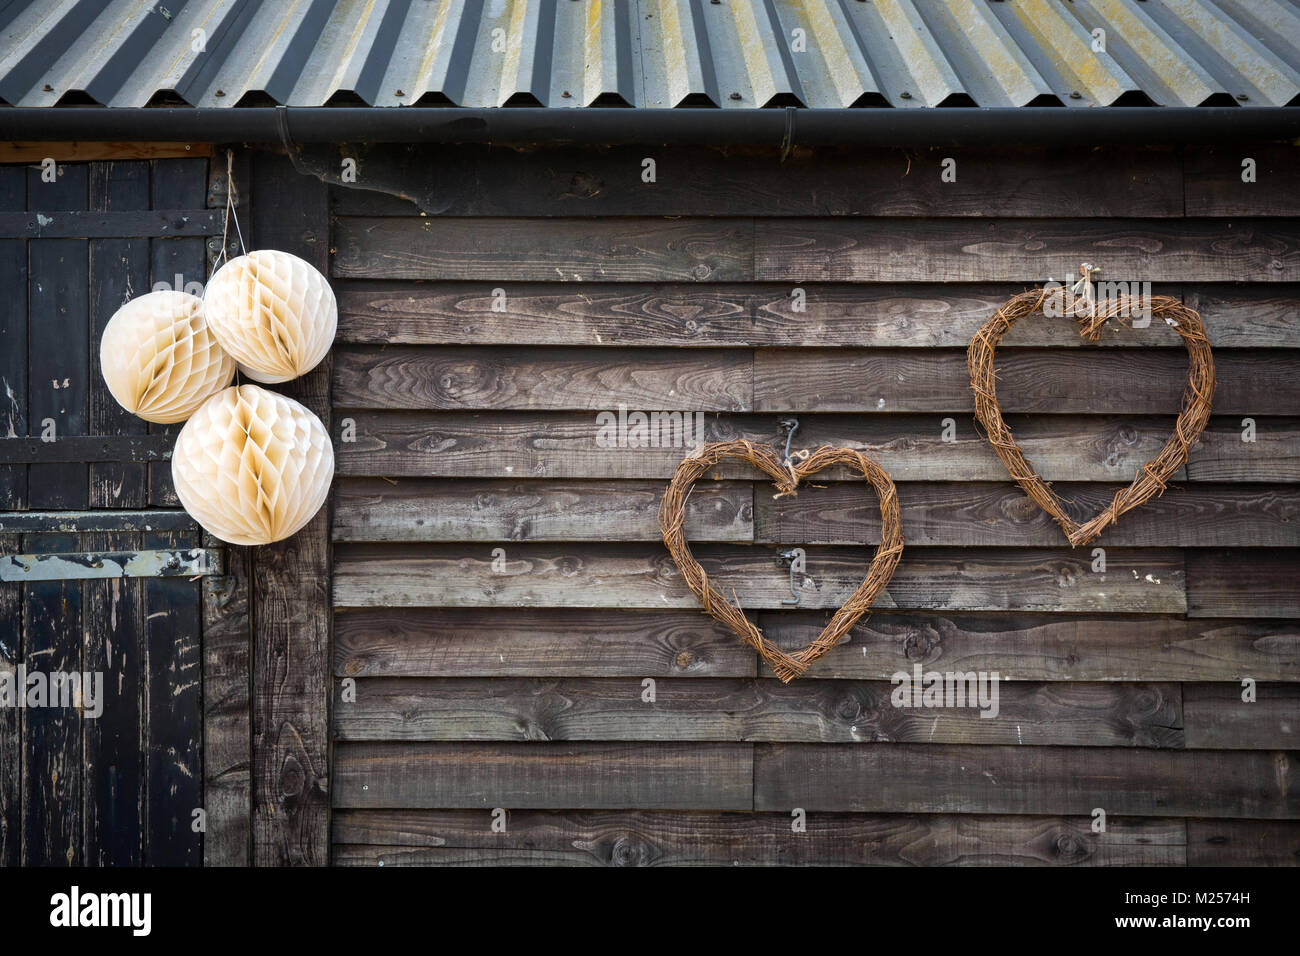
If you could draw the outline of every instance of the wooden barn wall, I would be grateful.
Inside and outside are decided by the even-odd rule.
[[[332,275],[341,311],[331,382],[338,473],[333,508],[333,859],[337,864],[926,863],[1135,864],[1296,863],[1300,847],[1297,740],[1300,668],[1300,187],[1294,148],[1255,144],[1231,148],[884,151],[747,152],[657,148],[566,151],[343,149],[318,167],[336,181],[341,157],[357,158],[357,182],[332,186]],[[1050,278],[1071,280],[1084,260],[1103,267],[1102,280],[1145,280],[1203,312],[1219,369],[1213,419],[1175,486],[1078,551],[1017,488],[975,426],[964,351],[970,336],[1009,295]],[[844,444],[868,449],[897,480],[907,552],[875,611],[801,680],[781,685],[738,640],[703,616],[658,538],[657,501],[685,448],[601,447],[597,414],[619,410],[703,412],[706,438],[778,443],[780,419],[798,417],[794,448]],[[1165,441],[1178,407],[1187,356],[1168,328],[1114,329],[1089,347],[1069,321],[1035,318],[1010,333],[999,353],[999,397],[1029,456],[1081,517],[1105,503]],[[692,495],[688,526],[702,565],[783,648],[803,646],[862,579],[879,532],[874,500],[841,472],[780,501],[744,467],[724,467]],[[999,671],[1000,714],[891,706],[891,675],[919,664],[936,671]],[[799,545],[808,554],[800,607],[793,609],[777,551]],[[1242,182],[1242,158],[1255,159],[1257,182]],[[1258,702],[1242,702],[1242,680],[1256,681]],[[945,157],[956,158],[956,182],[941,179]]]

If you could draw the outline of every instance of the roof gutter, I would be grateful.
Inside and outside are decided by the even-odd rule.
[[[1300,107],[1264,108],[1221,107],[989,108],[740,109],[514,108],[328,107],[202,108],[0,107],[0,139],[12,141],[59,141],[328,142],[563,143],[616,144],[620,143],[911,146],[1008,145],[1191,144],[1300,139]]]

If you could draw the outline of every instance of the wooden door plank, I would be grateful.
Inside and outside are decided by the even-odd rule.
[[[83,858],[88,866],[139,866],[144,864],[144,842],[150,809],[147,805],[148,703],[146,699],[152,680],[146,672],[146,622],[143,603],[144,583],[137,580],[116,578],[84,581],[84,650],[85,670],[103,673],[105,697],[99,718],[84,721],[85,826]],[[142,535],[130,531],[85,535],[91,549],[136,550],[142,547]]]
[[[0,866],[13,867],[21,865],[23,832],[23,793],[22,760],[24,745],[21,722],[21,711],[14,706],[0,707]],[[17,669],[24,661],[23,638],[26,601],[25,585],[19,584],[0,585],[0,670],[8,680],[16,681]],[[19,535],[0,535],[0,557],[21,552],[22,544]]]
[[[88,352],[88,243],[83,240],[52,239],[31,241],[29,250],[30,272],[28,278],[29,324],[29,427],[33,434],[56,445],[60,436],[77,436],[87,434],[90,363]],[[34,509],[83,509],[89,504],[88,465],[82,461],[63,464],[32,464],[29,473],[29,505]],[[81,180],[84,195],[84,169]]]
[[[129,300],[150,291],[149,241],[141,238],[115,237],[90,241],[90,302],[89,349],[91,372],[89,396],[89,435],[142,436],[148,433],[148,423],[122,408],[107,389],[100,364],[100,345],[105,327],[116,311]],[[150,199],[150,165],[145,161],[96,162],[90,166],[90,208],[94,211],[147,209]],[[91,462],[89,472],[91,508],[143,508],[148,504],[147,465],[142,462]]]
[[[195,829],[195,812],[203,807],[201,624],[198,582],[170,576],[144,580],[145,639],[147,643],[148,773],[148,804],[145,859],[149,865],[196,866],[202,863],[202,833]],[[173,533],[144,533],[143,546],[159,548],[190,548],[198,546],[198,534]]]
[[[27,301],[28,305],[28,422],[30,434],[46,440],[87,434],[90,363],[88,351],[89,279],[88,242],[74,239],[45,239],[28,243]],[[56,212],[87,209],[89,191],[88,166],[84,164],[57,165],[54,181],[45,182],[43,166],[27,166],[30,216],[52,217]],[[84,508],[88,502],[88,468],[84,462],[61,464],[33,464],[29,470],[29,506],[33,508]]]
[[[21,239],[1,238],[0,243],[0,274],[14,277],[5,295],[0,296],[0,436],[13,438],[29,435],[28,394],[28,244]],[[7,459],[0,465],[0,510],[18,510],[27,507],[28,465],[10,463]],[[0,165],[0,210],[22,211],[27,209],[27,169]]]
[[[201,238],[155,238],[150,240],[150,260],[151,288],[163,288],[200,294],[207,277],[207,257],[205,240]],[[182,207],[198,209],[206,205],[208,160],[200,158],[151,160],[151,204],[156,209]],[[180,504],[172,483],[170,462],[149,464],[149,504],[159,507],[176,507]],[[172,445],[184,423],[166,425],[149,424],[149,434],[164,437]]]
[[[23,740],[22,769],[23,866],[80,866],[83,862],[83,811],[82,716],[72,699],[71,688],[62,678],[69,674],[82,674],[82,584],[78,581],[32,582],[24,586],[25,598],[23,660],[29,675],[37,676],[39,682],[28,686],[27,704],[21,715]],[[77,534],[43,534],[23,536],[25,549],[54,551],[79,548],[80,540]],[[45,685],[44,706],[33,706],[32,690]],[[55,694],[52,679],[58,675],[62,687]]]

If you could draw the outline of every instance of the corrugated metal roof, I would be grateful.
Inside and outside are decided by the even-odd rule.
[[[0,0],[0,99],[10,106],[101,105],[109,106],[402,105],[585,107],[593,106],[754,108],[775,106],[850,107],[1197,105],[1286,106],[1300,100],[1300,0],[263,0]]]

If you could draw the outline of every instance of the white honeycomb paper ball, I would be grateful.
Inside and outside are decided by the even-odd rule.
[[[258,250],[228,261],[209,280],[204,297],[206,319],[220,343],[234,357],[244,375],[261,383],[279,383],[299,377],[312,369],[324,358],[332,343],[337,328],[337,303],[326,277],[303,259],[278,250]]]
[[[178,497],[187,512],[207,531],[226,542],[239,545],[260,545],[287,538],[303,527],[325,503],[334,469],[333,445],[320,418],[297,401],[251,384],[227,388],[213,396],[191,417],[179,434],[172,458],[172,475]]]
[[[230,384],[235,372],[235,360],[221,347],[205,321],[201,298],[178,291],[154,291],[126,302],[107,322],[100,343],[101,370],[108,389],[122,407],[145,420],[157,423],[183,422],[211,395]]]

